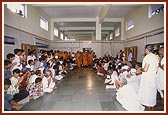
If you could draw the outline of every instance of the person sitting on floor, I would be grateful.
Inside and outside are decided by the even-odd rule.
[[[97,75],[104,76],[105,76],[106,73],[102,64],[98,64],[98,68]]]
[[[30,76],[29,80],[28,84],[29,82],[29,84],[34,83],[36,78],[41,77],[41,70],[36,70],[34,74]]]
[[[31,99],[36,99],[42,96],[43,96],[44,93],[43,90],[42,78],[41,77],[37,77],[39,78],[36,78],[34,83],[28,85],[27,88],[26,88],[29,93],[30,100]]]
[[[23,99],[28,97],[28,92],[27,91],[23,89],[24,90],[19,90],[19,87],[24,78],[22,75],[20,78],[19,73],[20,75],[20,70],[18,69],[14,69],[13,72],[12,78],[10,78],[11,82],[11,84],[9,88],[8,89],[7,94],[10,94],[14,96],[14,98],[13,99],[17,102],[21,101]]]
[[[15,110],[20,110],[21,108],[22,107],[13,100],[13,95],[7,94],[7,91],[11,84],[11,83],[10,79],[4,79],[4,109],[9,111],[10,110],[14,109]]]
[[[134,89],[136,93],[138,93],[140,84],[141,75],[136,75],[136,69],[132,68],[129,72],[130,73],[126,75],[126,78],[128,82],[128,84],[132,85],[132,86]]]
[[[8,60],[4,60],[4,79],[10,79],[12,76],[10,69],[11,69],[11,62]]]
[[[118,75],[114,73],[117,72],[113,69],[115,68],[109,68],[108,70],[106,80],[105,78],[106,89],[116,88],[115,85],[115,80],[117,76]]]
[[[144,110],[144,106],[142,106],[138,99],[138,95],[137,94],[131,85],[127,84],[127,80],[123,77],[120,77],[118,81],[117,79],[115,83],[119,84],[116,86],[118,86],[117,89],[116,98],[119,103],[121,103],[122,107],[129,111],[142,111]]]
[[[43,78],[42,77],[43,88],[44,94],[45,92],[50,93],[55,89],[56,89],[56,85],[52,78],[52,72],[49,70],[47,70],[47,71]]]
[[[26,68],[30,70],[30,71],[34,71],[34,61],[33,60],[29,60],[27,66],[26,64]]]

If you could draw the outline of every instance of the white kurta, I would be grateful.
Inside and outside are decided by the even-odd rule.
[[[49,78],[44,77],[42,80],[43,86],[43,90],[44,92],[48,92],[48,93],[52,92],[55,85],[55,83],[51,80],[49,85],[48,82]]]
[[[14,94],[19,93],[19,88],[17,86],[15,89],[15,86],[18,82],[19,78],[11,77],[10,80],[11,80],[11,84],[7,91],[7,94],[16,95]]]
[[[42,74],[44,70],[43,62],[40,62],[40,67],[37,69],[41,71]]]
[[[26,68],[30,69],[30,71],[33,71],[34,70],[34,66],[32,64],[31,67],[28,63],[26,66]]]
[[[35,58],[36,60],[36,57],[34,56],[28,55],[27,58],[27,64],[29,60],[33,60],[33,62]]]
[[[14,63],[18,63],[16,65],[12,67],[12,72],[15,68],[16,69],[22,70],[23,66],[22,68],[22,64],[20,64],[20,57],[17,55],[15,55],[15,59],[12,61],[12,65]]]
[[[41,77],[39,76],[38,76],[34,74],[35,75],[30,76],[29,80],[29,84],[30,84],[34,83],[36,78]]]
[[[150,53],[146,55],[143,60],[142,67],[143,68],[144,68],[145,64],[149,64],[149,67],[147,72],[142,72],[141,83],[140,81],[139,97],[141,104],[145,105],[146,106],[152,107],[156,105],[156,96],[157,90],[156,75],[157,70],[159,61],[157,56],[154,54]]]
[[[105,63],[104,66],[104,68],[107,72],[109,64],[110,63]]]

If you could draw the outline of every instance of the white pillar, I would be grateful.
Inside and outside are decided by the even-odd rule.
[[[99,24],[99,17],[96,17],[96,40],[101,40],[101,24]]]
[[[125,31],[124,24],[124,18],[122,18],[121,21],[121,40],[126,40],[124,32]]]
[[[94,32],[92,32],[92,40],[95,40]]]
[[[54,40],[54,23],[52,19],[50,21],[50,39],[53,40]]]

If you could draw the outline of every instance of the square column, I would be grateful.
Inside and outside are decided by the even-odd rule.
[[[101,40],[101,24],[99,24],[99,17],[96,17],[96,40]]]
[[[121,40],[126,40],[125,35],[125,31],[124,22],[124,18],[122,18],[121,21]]]
[[[50,35],[50,39],[53,40],[54,40],[54,23],[52,19],[50,21],[50,31],[51,29]]]

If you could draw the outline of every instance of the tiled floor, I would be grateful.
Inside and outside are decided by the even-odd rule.
[[[44,94],[44,96],[36,100],[32,100],[24,106],[21,110],[22,111],[125,111],[117,101],[115,97],[115,90],[105,90],[104,80],[98,76],[94,72],[91,68],[85,68],[81,69],[77,69],[69,73],[66,78],[65,78],[60,82],[58,84],[58,89],[53,92],[49,94]]]

